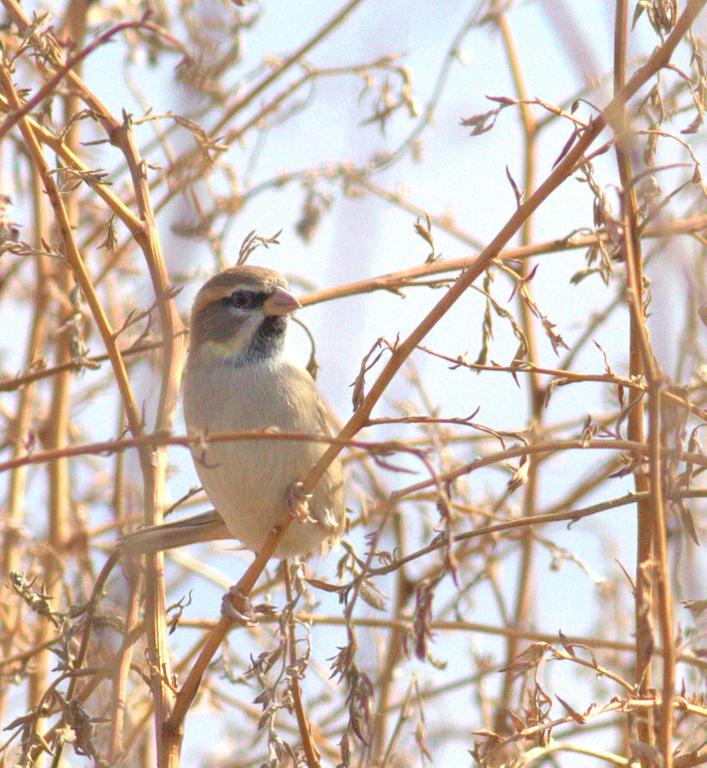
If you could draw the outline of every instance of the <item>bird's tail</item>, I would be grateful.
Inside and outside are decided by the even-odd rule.
[[[234,538],[217,512],[213,510],[208,512],[171,522],[139,529],[120,538],[118,545],[121,552],[132,555],[150,554],[195,543]]]

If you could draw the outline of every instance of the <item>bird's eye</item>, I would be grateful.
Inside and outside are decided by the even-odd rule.
[[[239,309],[246,309],[252,307],[254,304],[254,297],[252,293],[242,290],[236,290],[230,297],[230,304]]]

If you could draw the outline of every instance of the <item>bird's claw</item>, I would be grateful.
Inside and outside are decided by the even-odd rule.
[[[296,481],[290,487],[287,494],[287,504],[290,514],[301,523],[315,523],[318,521],[309,514],[309,502],[312,497],[312,493],[305,493],[302,481]]]
[[[221,616],[249,627],[257,625],[257,618],[250,600],[234,585],[223,595],[221,605]]]
[[[339,528],[339,523],[333,513],[329,508],[325,508],[323,518],[321,523],[325,529],[330,530],[335,530]]]

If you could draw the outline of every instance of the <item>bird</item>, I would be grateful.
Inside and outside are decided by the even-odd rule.
[[[226,269],[210,278],[197,292],[191,311],[189,350],[182,385],[185,422],[189,435],[205,438],[210,434],[236,432],[245,430],[330,435],[331,417],[309,372],[286,356],[285,344],[289,315],[301,306],[281,273],[259,266],[243,264]],[[257,554],[287,504],[298,511],[273,554],[282,559],[326,549],[339,539],[346,521],[344,480],[341,462],[337,457],[326,470],[310,495],[301,494],[301,483],[328,446],[324,441],[255,439],[220,441],[199,440],[190,446],[195,469],[214,510],[177,521],[140,529],[121,538],[120,549],[130,554],[144,554],[198,542],[234,538]]]

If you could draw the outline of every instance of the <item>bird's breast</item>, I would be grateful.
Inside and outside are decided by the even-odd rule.
[[[306,372],[286,362],[272,362],[236,367],[228,365],[187,365],[184,384],[184,410],[188,432],[207,435],[269,430],[312,434],[323,432],[316,388]],[[198,444],[192,451],[197,472],[211,501],[224,519],[232,533],[250,548],[257,550],[281,512],[286,495],[294,482],[304,478],[326,447],[320,443],[252,438]],[[310,504],[315,517],[322,520],[329,505],[335,517],[343,516],[343,494],[340,465],[332,469],[320,483]],[[317,525],[303,526],[296,522],[288,532],[284,544],[290,541],[293,552],[311,550],[327,536]]]

